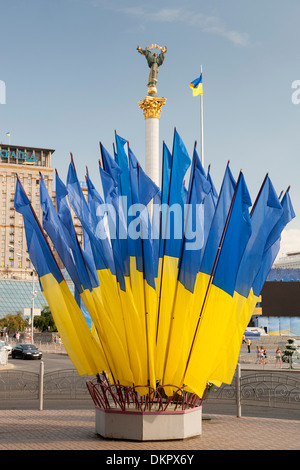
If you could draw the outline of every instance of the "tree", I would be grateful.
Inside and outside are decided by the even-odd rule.
[[[285,362],[289,362],[290,364],[290,368],[292,369],[293,358],[297,357],[297,348],[295,344],[294,345],[295,341],[293,338],[289,338],[291,339],[288,339],[286,345],[285,344],[285,349],[283,352],[282,360]]]
[[[24,327],[25,328],[29,326],[28,320],[23,320],[21,312],[16,313],[15,315],[11,314],[7,315],[4,317],[0,319],[0,328],[6,328],[9,332],[24,331]]]
[[[44,306],[41,312],[41,316],[35,316],[34,319],[34,325],[38,330],[43,332],[44,331],[57,332],[57,329],[53,318],[50,310],[49,306]]]

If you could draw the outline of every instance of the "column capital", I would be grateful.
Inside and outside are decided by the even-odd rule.
[[[143,100],[138,102],[140,108],[143,110],[145,119],[154,118],[160,119],[161,110],[162,106],[166,103],[166,98],[157,98],[159,97],[146,96]]]

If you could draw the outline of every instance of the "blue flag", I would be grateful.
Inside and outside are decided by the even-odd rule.
[[[211,274],[217,253],[219,245],[227,217],[230,207],[236,184],[229,167],[229,165],[227,165],[222,184],[218,200],[211,224],[201,264],[201,271],[209,275]]]
[[[278,253],[280,248],[280,243],[281,235],[282,231],[289,222],[295,217],[295,213],[291,202],[289,194],[289,190],[287,190],[281,202],[283,212],[280,218],[272,230],[270,234],[265,245],[264,252],[262,257],[261,266],[252,286],[253,290],[255,296],[259,296],[268,275]]]
[[[117,163],[120,168],[121,172],[120,176],[120,181],[121,195],[127,197],[127,206],[130,207],[132,203],[131,195],[130,178],[128,159],[124,147],[127,141],[115,133],[116,145],[116,153]]]
[[[211,190],[211,186],[207,179],[195,148],[194,151],[191,178],[190,176],[189,198],[188,203],[190,204],[187,215],[185,232],[184,249],[180,263],[179,274],[179,280],[190,292],[194,292],[194,287],[197,275],[200,270],[202,255],[204,250],[205,202]]]
[[[184,185],[184,177],[190,165],[191,161],[185,146],[177,131],[175,129],[174,136],[171,171],[170,176],[169,203],[169,207],[166,224],[168,236],[164,244],[165,248],[164,255],[180,258],[184,231],[184,205],[186,202],[186,193]],[[174,214],[174,221],[172,218],[172,214]]]
[[[78,181],[73,161],[72,159],[69,166],[67,178],[68,199],[71,206],[77,216],[81,222],[83,229],[88,237],[89,243],[90,241],[95,264],[97,270],[106,269],[110,269],[111,273],[115,275],[115,270],[111,248],[108,239],[103,239],[97,238],[96,232],[88,205],[82,192],[79,181]]]
[[[82,291],[82,286],[87,289],[87,286],[84,279],[81,280],[77,271],[77,267],[74,263],[73,257],[71,255],[69,243],[66,237],[60,220],[56,212],[51,199],[46,188],[42,174],[40,172],[40,200],[43,213],[43,226],[50,238],[60,258],[67,270],[75,286],[80,294]]]
[[[125,276],[129,276],[130,272],[130,260],[128,252],[127,235],[127,224],[123,212],[122,206],[119,201],[118,189],[112,176],[108,173],[99,165],[100,174],[105,202],[113,208],[113,214],[109,214],[108,227],[109,225],[112,249],[115,265],[117,279],[122,290],[125,291]]]
[[[162,179],[161,196],[159,200],[157,194],[156,200],[156,204],[161,204],[161,214],[159,220],[155,220],[156,228],[159,235],[158,247],[159,251],[159,257],[162,258],[164,250],[164,240],[166,232],[166,224],[167,216],[168,212],[167,207],[169,199],[170,179],[171,168],[172,160],[172,155],[166,144],[164,142],[163,147],[163,156]]]
[[[159,189],[153,181],[147,176],[138,162],[130,147],[128,148],[132,186],[134,190],[132,194],[137,194],[137,198],[133,195],[133,203],[136,199],[141,206],[141,211],[139,216],[141,235],[141,242],[138,246],[138,251],[140,247],[142,251],[142,262],[144,277],[149,285],[155,289],[155,282],[154,280],[157,272],[158,260],[155,256],[157,252],[153,243],[150,218],[147,206],[159,192]]]
[[[215,271],[213,277],[213,284],[232,296],[234,292],[236,278],[240,263],[250,236],[252,231],[249,208],[252,204],[250,196],[242,173],[240,173],[234,199],[230,213],[223,240]]]
[[[103,164],[103,168],[113,179],[115,183],[115,186],[119,188],[120,182],[120,176],[122,172],[121,168],[119,166],[116,162],[111,156],[104,146],[100,142],[100,147]]]
[[[89,257],[86,252],[84,253],[79,243],[74,226],[72,217],[69,206],[66,199],[68,192],[66,187],[59,177],[56,171],[56,191],[57,213],[62,225],[66,237],[74,258],[75,263],[78,267],[78,270],[83,278],[82,284],[90,290],[94,287],[99,286],[99,283],[94,260]]]
[[[282,207],[269,177],[267,176],[264,182],[251,216],[252,232],[251,236],[247,244],[239,269],[236,282],[235,290],[244,297],[248,297],[251,288],[254,280],[261,266],[263,255],[268,238],[272,230],[277,223],[281,216],[283,211]]]
[[[46,240],[42,229],[28,199],[18,178],[17,177],[16,189],[15,193],[14,204],[16,211],[23,215],[26,239],[29,255],[39,277],[51,273],[59,284],[63,280],[63,276],[55,260],[48,244]]]

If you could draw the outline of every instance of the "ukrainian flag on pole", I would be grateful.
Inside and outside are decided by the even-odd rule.
[[[200,76],[191,82],[190,85],[189,85],[193,92],[193,96],[203,95],[203,85],[202,78],[202,74],[201,72]]]

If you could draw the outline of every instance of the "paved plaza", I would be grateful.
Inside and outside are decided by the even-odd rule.
[[[45,411],[19,410],[1,410],[0,450],[103,450],[115,452],[120,451],[147,451],[153,453],[163,450],[173,454],[180,451],[188,451],[190,456],[191,451],[206,450],[298,450],[300,446],[300,426],[298,420],[273,419],[247,417],[238,417],[226,415],[203,415],[203,432],[201,436],[183,440],[152,442],[139,442],[103,439],[95,433],[95,415],[94,410],[49,410]]]
[[[103,439],[95,431],[95,413],[93,408],[87,409],[72,409],[30,410],[2,409],[0,413],[0,451],[27,450],[97,450],[115,453],[119,451],[147,451],[153,454],[162,450],[172,454],[187,451],[190,456],[193,451],[210,450],[296,450],[300,449],[300,422],[297,413],[293,414],[293,410],[283,411],[281,419],[270,417],[244,416],[242,408],[242,417],[238,418],[234,415],[235,407],[231,407],[232,414],[216,414],[222,412],[217,408],[205,406],[203,417],[202,436],[181,440],[146,442],[139,442]],[[240,358],[244,367],[256,369],[274,370],[273,359],[264,367],[255,364],[255,348],[247,355],[246,345],[242,345]],[[270,356],[272,357],[274,348],[269,346]],[[294,368],[299,369],[300,364],[295,364]],[[283,364],[284,369],[288,368],[288,364]]]

